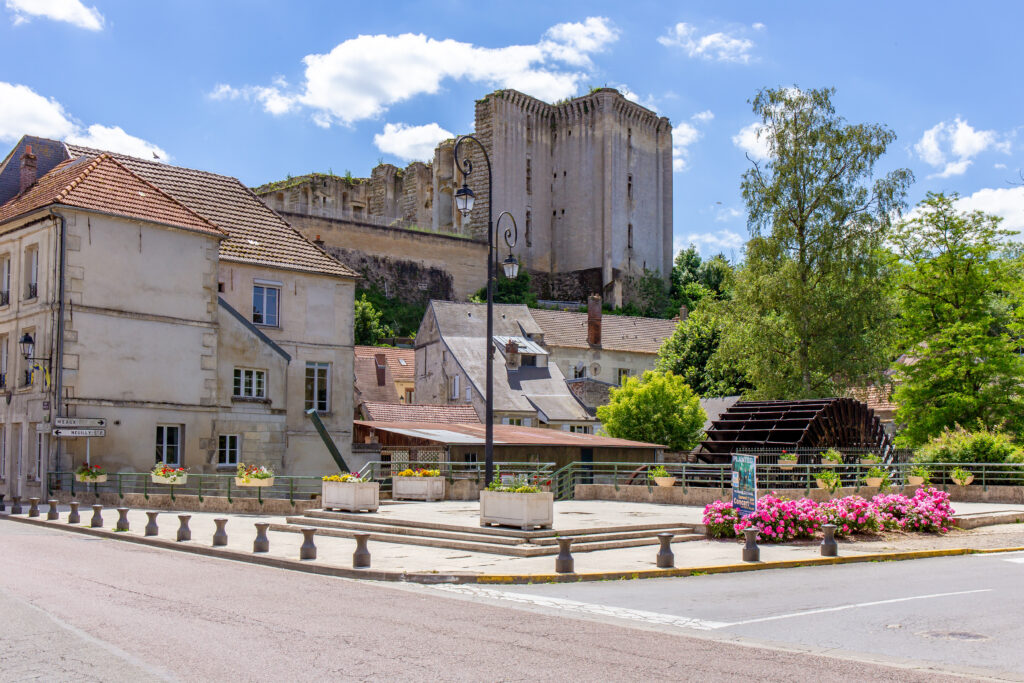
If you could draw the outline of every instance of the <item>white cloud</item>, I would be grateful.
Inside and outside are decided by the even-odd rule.
[[[995,163],[993,166],[994,169],[1003,170],[1007,169],[1007,165],[1003,163]]]
[[[689,166],[689,147],[703,137],[702,131],[696,126],[687,122],[681,122],[672,129],[673,155],[673,172],[681,172],[687,170]],[[697,125],[703,125],[713,120],[714,114],[709,109],[690,116]]]
[[[665,36],[658,37],[658,42],[667,47],[676,47],[684,49],[689,57],[746,64],[752,60],[750,52],[754,46],[753,41],[721,32],[699,35],[695,26],[683,22],[671,26]]]
[[[714,219],[717,222],[727,222],[735,220],[744,216],[743,212],[733,207],[717,207]]]
[[[760,22],[755,22],[751,27],[755,30],[760,31],[765,29],[766,28],[765,24]]]
[[[416,126],[411,126],[404,123],[386,123],[383,132],[374,136],[374,144],[382,152],[396,156],[404,160],[414,160],[427,161],[432,158],[435,147],[441,141],[455,136],[436,123]]]
[[[26,23],[33,17],[41,17],[69,23],[84,29],[98,31],[102,29],[104,24],[104,18],[95,7],[87,7],[79,0],[6,0],[6,7],[14,13],[13,21],[15,25]]]
[[[654,95],[649,95],[644,98],[634,91],[626,84],[620,84],[615,87],[623,97],[640,105],[654,112],[658,112],[656,105]]]
[[[54,139],[65,139],[70,142],[149,159],[156,153],[164,161],[170,157],[163,149],[140,138],[128,134],[121,127],[96,124],[86,127],[67,114],[61,104],[54,99],[42,96],[25,86],[0,81],[0,142],[14,142],[24,135],[32,135]]]
[[[703,253],[710,252],[723,252],[729,250],[741,249],[745,243],[744,237],[739,233],[729,230],[722,230],[713,232],[692,233],[682,237],[674,237],[674,243],[675,253],[688,247],[691,243],[697,245]]]
[[[618,39],[619,32],[606,17],[589,17],[583,21],[558,24],[548,29],[537,44],[487,48],[449,39],[437,40],[423,34],[363,35],[344,41],[325,54],[311,54],[304,57],[305,79],[300,88],[291,90],[280,83],[266,87],[219,85],[209,95],[219,99],[244,98],[259,101],[269,113],[282,113],[303,106],[309,108],[316,124],[327,128],[334,123],[348,124],[381,115],[392,105],[425,94],[437,94],[446,80],[465,80],[497,87],[517,89],[544,100],[552,101],[575,95],[587,76],[592,54],[599,52]]]
[[[105,126],[98,124],[93,124],[85,131],[80,131],[71,135],[66,138],[68,142],[145,159],[167,161],[170,157],[167,152],[158,146],[140,138],[128,134],[119,126]]]
[[[732,137],[733,144],[739,148],[755,161],[765,159],[770,156],[770,150],[763,124],[755,122],[741,129],[737,134]]]
[[[973,162],[973,158],[990,149],[1006,153],[1010,151],[1009,141],[1001,139],[995,130],[977,130],[958,116],[953,122],[941,122],[924,132],[921,138],[914,146],[914,150],[921,159],[930,166],[942,169],[929,177],[945,178],[963,174]]]
[[[1002,228],[1019,232],[1024,230],[1024,185],[1006,188],[983,188],[966,197],[962,197],[957,203],[957,208],[966,211],[978,210],[1003,217]]]
[[[691,116],[691,120],[695,121],[699,123],[705,123],[709,122],[714,119],[714,113],[709,110],[704,110],[706,111],[699,112]]]

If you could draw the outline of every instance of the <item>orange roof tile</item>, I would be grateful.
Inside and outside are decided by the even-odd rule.
[[[409,422],[455,424],[476,423],[480,421],[473,406],[466,404],[455,404],[451,405],[437,404],[402,404],[365,401],[362,405],[363,410],[370,420],[386,422]]]
[[[226,234],[212,223],[169,196],[155,186],[141,178],[106,153],[94,158],[63,162],[41,178],[26,191],[0,207],[0,223],[51,205],[64,205],[193,230],[224,238]]]
[[[672,335],[679,323],[670,320],[603,314],[601,326],[601,348],[607,350],[628,351],[637,353],[656,354],[666,338]],[[551,347],[590,348],[587,338],[587,313],[541,309],[531,309],[530,313],[544,333],[544,344]]]
[[[413,349],[409,349],[355,345],[354,350],[356,358],[372,358],[381,353],[385,354],[385,361],[395,381],[403,381],[412,382],[415,378],[415,353]]]

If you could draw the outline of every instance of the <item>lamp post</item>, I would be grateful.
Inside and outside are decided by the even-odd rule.
[[[492,221],[493,182],[490,162],[486,148],[478,139],[471,135],[462,135],[456,141],[454,147],[454,162],[463,175],[463,185],[455,193],[455,205],[464,217],[468,216],[472,210],[475,199],[474,194],[465,181],[473,171],[472,159],[464,158],[460,161],[459,152],[462,145],[469,140],[479,147],[485,161],[487,174],[488,234],[487,299],[486,349],[485,443],[485,481],[489,484],[493,477],[493,356],[494,352],[493,333],[493,289],[497,265],[497,252],[495,247],[496,231],[500,226],[502,218],[507,216],[512,222],[512,227],[505,230],[504,239],[509,248],[509,254],[502,264],[506,276],[512,280],[518,275],[518,262],[512,255],[511,251],[517,242],[518,232],[515,220],[510,212],[505,211],[500,214],[496,222]]]
[[[47,357],[33,357],[35,342],[31,334],[26,331],[18,343],[23,356],[26,361],[43,361],[50,363],[51,359]],[[31,373],[32,371],[28,369],[27,373]]]

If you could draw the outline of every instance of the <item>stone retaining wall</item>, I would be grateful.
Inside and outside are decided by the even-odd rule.
[[[82,505],[83,514],[87,506],[99,503],[109,507],[126,507],[139,509],[237,513],[244,514],[257,514],[277,516],[299,514],[309,509],[316,509],[320,507],[319,495],[314,499],[295,500],[294,506],[288,499],[264,498],[262,506],[257,498],[233,498],[230,503],[226,497],[218,496],[204,496],[202,501],[195,495],[175,495],[173,502],[169,494],[149,494],[148,499],[141,493],[125,493],[123,498],[112,492],[101,492],[97,498],[92,492],[78,491],[74,497],[69,491],[59,491],[54,494],[55,498],[64,504],[77,499]]]

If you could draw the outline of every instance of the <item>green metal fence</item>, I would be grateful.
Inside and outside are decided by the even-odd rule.
[[[484,463],[452,462],[408,462],[395,463],[391,461],[373,461],[366,464],[360,471],[361,476],[370,475],[372,480],[380,482],[380,492],[390,492],[394,472],[403,470],[407,467],[413,468],[436,469],[452,484],[456,481],[467,480],[474,482],[480,488],[486,487],[484,467]],[[517,477],[526,477],[532,483],[542,486],[551,485],[555,467],[554,462],[522,462],[508,461],[494,463],[496,476],[506,479]]]

